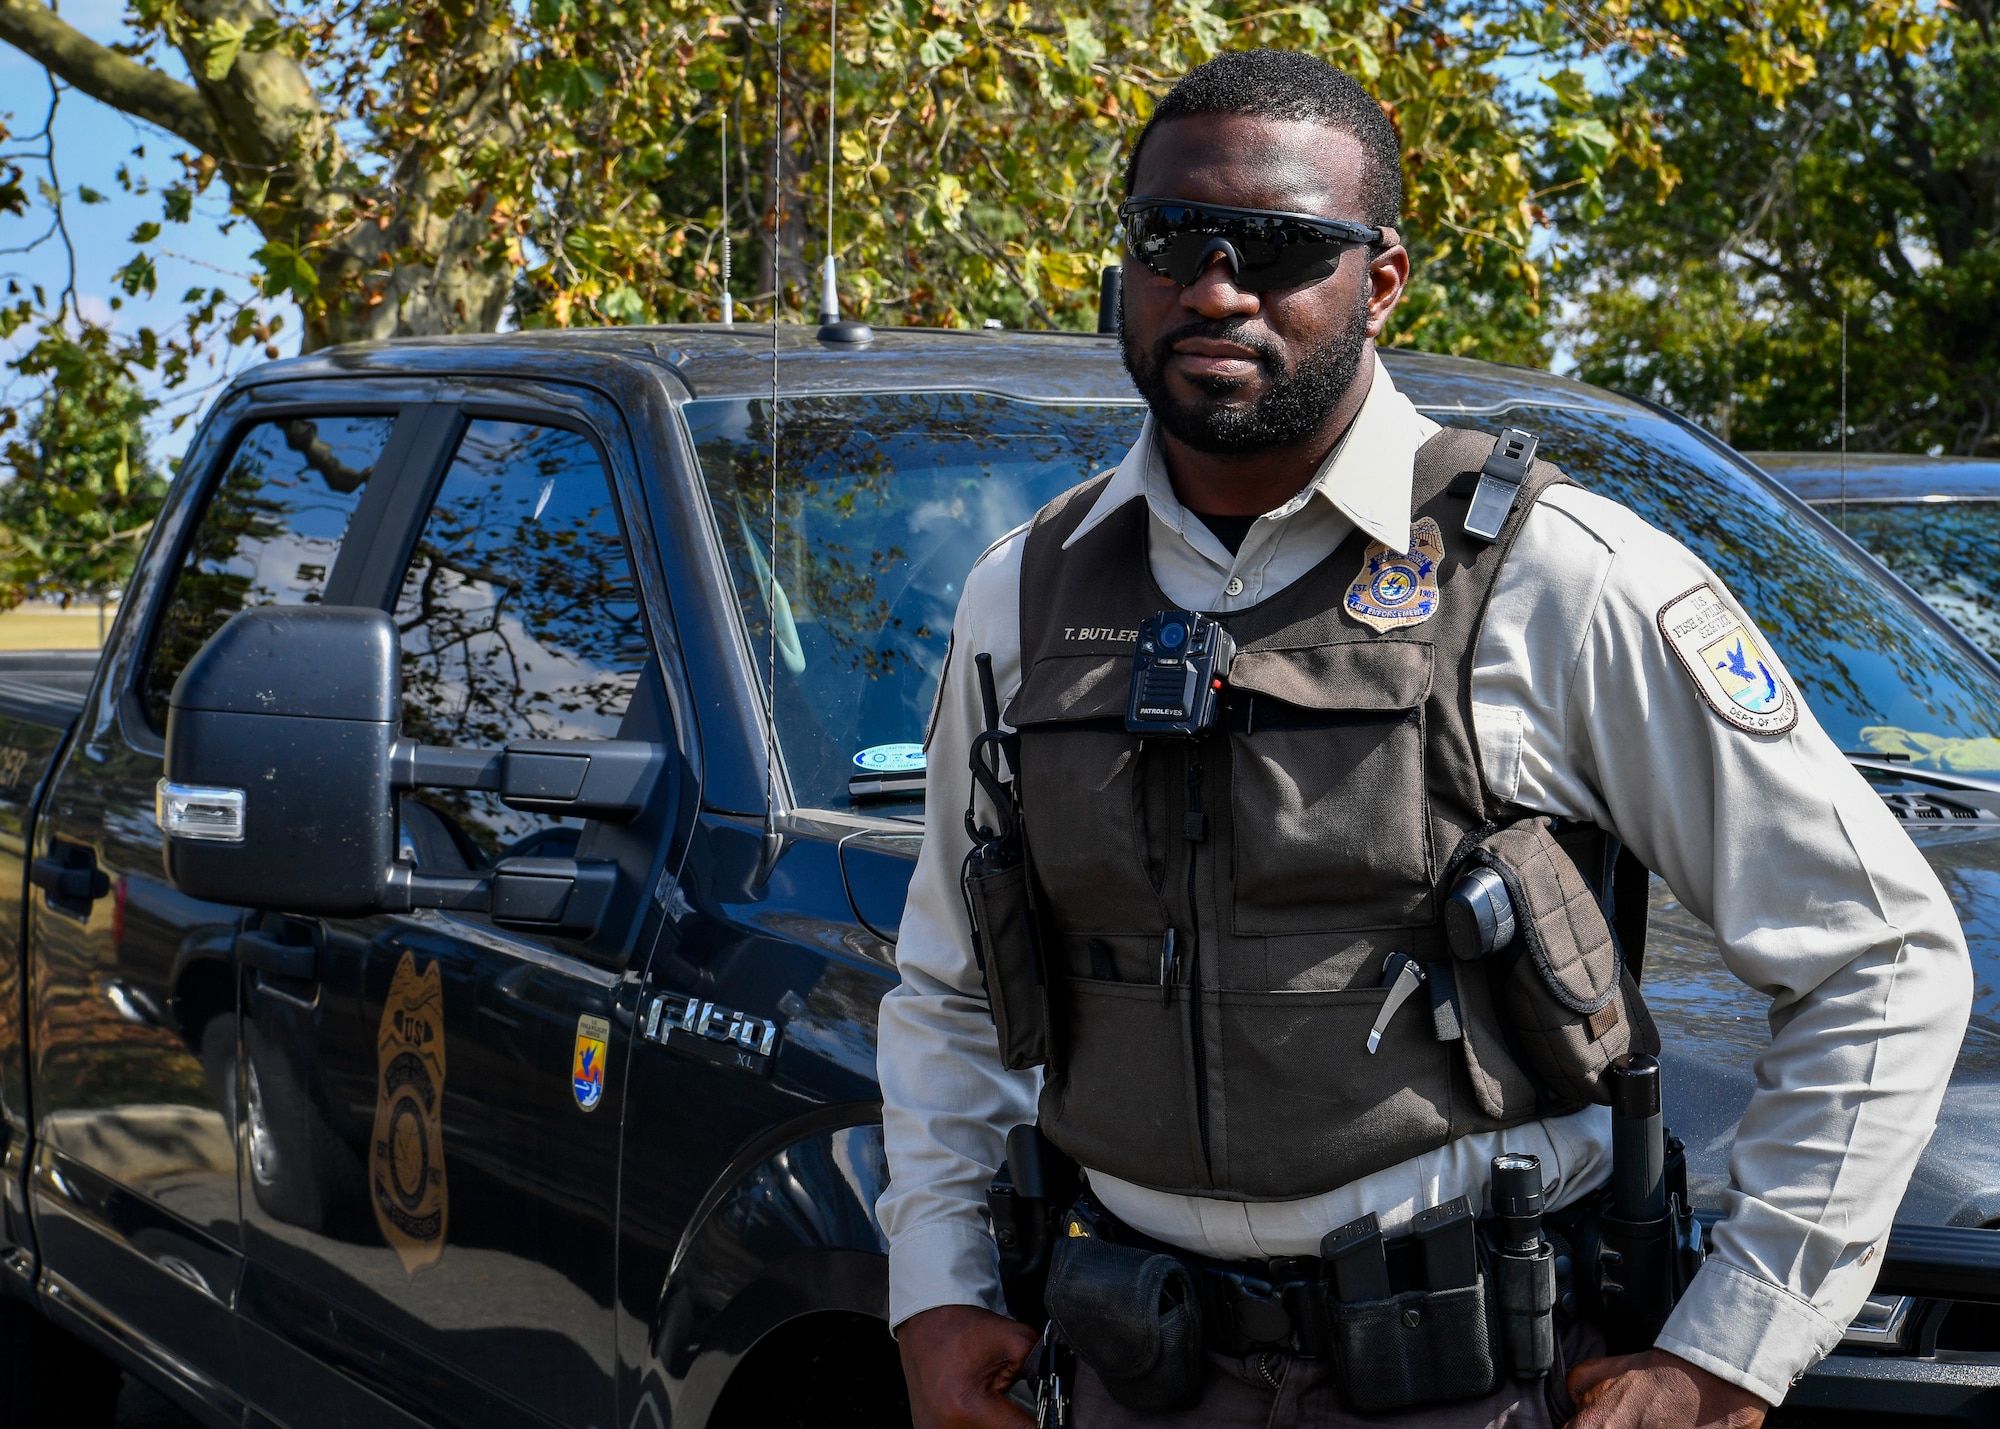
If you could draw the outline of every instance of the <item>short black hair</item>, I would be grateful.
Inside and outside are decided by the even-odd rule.
[[[1315,56],[1296,51],[1263,48],[1224,52],[1184,75],[1158,104],[1132,148],[1125,175],[1126,194],[1132,195],[1143,146],[1156,127],[1171,120],[1202,114],[1248,114],[1284,120],[1316,121],[1356,137],[1363,151],[1361,185],[1362,219],[1374,225],[1396,225],[1400,220],[1403,197],[1400,144],[1394,128],[1381,107],[1354,78]]]

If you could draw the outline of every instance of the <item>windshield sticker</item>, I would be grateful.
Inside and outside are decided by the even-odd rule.
[[[861,750],[854,757],[854,764],[862,770],[874,773],[902,773],[923,771],[926,767],[924,746],[916,743],[893,743],[874,746]]]
[[[1443,553],[1441,530],[1434,519],[1426,517],[1412,524],[1408,554],[1397,554],[1380,541],[1369,544],[1360,571],[1348,588],[1344,603],[1349,616],[1381,633],[1422,624],[1436,613],[1439,603],[1437,572]]]
[[[1692,678],[1697,690],[1713,710],[1738,728],[1757,734],[1779,734],[1794,728],[1798,717],[1798,701],[1756,634],[1725,605],[1713,587],[1705,583],[1668,602],[1657,615],[1660,630]]]

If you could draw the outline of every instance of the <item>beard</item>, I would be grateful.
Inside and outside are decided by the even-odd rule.
[[[1126,369],[1162,428],[1199,452],[1243,456],[1291,445],[1313,434],[1356,379],[1367,345],[1367,306],[1364,298],[1350,324],[1288,368],[1278,347],[1267,338],[1246,331],[1246,319],[1199,320],[1172,331],[1144,352],[1121,325],[1121,351]],[[1190,402],[1179,402],[1168,390],[1164,372],[1174,343],[1190,336],[1226,340],[1253,350],[1266,383],[1264,393],[1248,406],[1230,405],[1227,399],[1243,385],[1231,379],[1189,379],[1209,396]]]

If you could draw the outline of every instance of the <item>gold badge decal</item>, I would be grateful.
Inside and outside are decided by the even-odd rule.
[[[1410,627],[1423,623],[1436,613],[1439,604],[1438,565],[1443,555],[1443,541],[1437,522],[1428,516],[1412,524],[1408,554],[1398,554],[1377,540],[1367,547],[1361,570],[1347,590],[1343,605],[1350,616],[1379,632]]]
[[[446,1072],[441,976],[435,959],[418,973],[413,955],[405,950],[392,978],[378,1032],[378,1095],[370,1148],[370,1192],[377,1223],[409,1275],[436,1262],[441,1257],[447,1228],[448,1196],[442,1139],[442,1101]]]
[[[1714,588],[1705,582],[1668,602],[1658,613],[1658,628],[1687,671],[1704,701],[1730,724],[1753,734],[1776,734],[1792,730],[1798,719],[1798,702],[1755,632],[1728,608]]]

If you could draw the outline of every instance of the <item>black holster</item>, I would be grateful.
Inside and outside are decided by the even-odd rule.
[[[1204,1340],[1200,1302],[1192,1276],[1179,1258],[1163,1252],[1112,1243],[1098,1235],[1087,1210],[1073,1210],[1051,1256],[1046,1296],[1050,1319],[1082,1360],[1090,1365],[1115,1400],[1138,1413],[1161,1413],[1191,1408],[1199,1403],[1203,1394]]]

